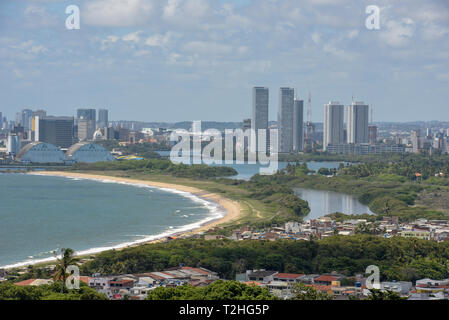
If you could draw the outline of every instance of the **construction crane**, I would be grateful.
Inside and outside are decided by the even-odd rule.
[[[312,114],[311,97],[311,93],[309,92],[308,98],[307,113],[307,117],[305,135],[305,151],[308,152],[312,152],[314,149],[314,142],[313,137],[315,129],[315,127],[312,122]]]

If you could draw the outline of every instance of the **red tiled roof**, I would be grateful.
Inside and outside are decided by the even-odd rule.
[[[181,270],[191,270],[204,275],[208,275],[209,274],[208,272],[198,268],[188,267],[182,267]]]
[[[15,283],[15,285],[20,286],[27,286],[32,284],[36,279],[27,279],[29,280],[25,280],[20,282]]]
[[[164,280],[167,279],[163,277],[155,274],[153,273],[149,273],[149,276],[154,279],[157,280]]]
[[[328,282],[337,281],[339,278],[335,276],[327,275],[322,275],[314,279],[314,281],[324,282]]]
[[[273,276],[277,278],[282,278],[295,279],[299,277],[304,276],[304,274],[300,274],[286,273],[279,273]]]
[[[331,286],[329,285],[324,285],[310,284],[306,284],[306,286],[311,287],[313,287],[315,290],[325,292],[332,292]]]
[[[260,286],[262,285],[262,283],[255,281],[246,281],[248,282],[244,282],[244,284],[251,286],[251,285]]]
[[[79,278],[81,282],[83,282],[87,284],[89,283],[90,277],[86,276],[80,276]]]

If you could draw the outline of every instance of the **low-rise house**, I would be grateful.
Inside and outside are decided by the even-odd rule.
[[[416,286],[415,284],[416,292],[419,293],[430,294],[434,294],[440,292],[444,293],[445,292],[449,292],[449,281],[448,279],[442,280],[436,280],[425,278],[427,279],[421,279],[416,281]]]
[[[431,236],[431,235],[430,231],[420,230],[405,230],[399,233],[402,237],[409,238],[416,238],[426,240],[430,240]]]
[[[304,277],[304,274],[283,273],[282,273],[275,273],[277,274],[273,275],[273,281],[283,282],[292,283],[299,283],[301,278]]]
[[[52,284],[54,280],[50,279],[29,279],[27,280],[26,280],[14,283],[15,285],[20,286],[38,286],[48,284]]]
[[[315,278],[314,279],[314,283],[320,285],[330,285],[335,284],[335,283],[340,281],[343,277],[341,275],[325,274],[326,275],[321,275]]]
[[[88,286],[91,288],[95,289],[97,292],[105,294],[108,298],[112,298],[112,294],[110,290],[109,281],[112,279],[109,277],[102,277],[99,275],[95,275],[94,277],[90,277],[88,281]]]
[[[292,283],[281,281],[272,281],[267,284],[266,283],[266,288],[274,295],[279,298],[284,299],[288,299],[292,297]]]
[[[302,276],[299,280],[301,280],[299,281],[305,284],[314,284],[314,279],[320,276],[316,274],[308,274],[310,275],[306,275]]]
[[[109,280],[109,287],[110,293],[114,299],[120,299],[129,294],[130,289],[134,287],[135,280],[129,278],[125,278],[119,279],[120,278],[115,278],[111,280]],[[119,295],[120,297],[116,296]]]
[[[269,271],[262,269],[260,270],[247,270],[246,274],[246,278],[245,281],[259,281],[257,282],[267,283],[273,281],[273,276],[279,272],[275,271]]]
[[[408,295],[413,286],[412,282],[400,281],[392,281],[390,282],[381,282],[381,290],[385,291],[387,290],[395,292],[401,295]]]

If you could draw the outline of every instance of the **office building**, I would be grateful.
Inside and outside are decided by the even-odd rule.
[[[363,102],[354,102],[348,106],[347,119],[347,142],[351,144],[358,144],[369,143],[369,131],[368,127],[369,115],[369,106],[364,104]]]
[[[269,139],[268,133],[269,101],[269,89],[265,87],[254,87],[252,90],[252,98],[251,121],[251,128],[255,131],[256,137],[255,145],[256,144],[255,150],[264,152],[263,151],[264,148],[268,152]],[[262,130],[266,130],[267,136],[267,145],[259,147],[258,144],[258,130]]]
[[[294,88],[280,88],[279,91],[278,115],[279,137],[279,153],[289,153],[293,152],[293,135],[294,101]]]
[[[2,112],[0,112],[0,131],[3,127],[3,119]]]
[[[378,129],[378,127],[373,125],[369,126],[369,144],[374,145],[377,143]],[[398,142],[395,143],[399,144]]]
[[[84,119],[82,116],[78,121],[78,125],[77,136],[79,141],[88,141],[93,139],[93,136],[95,132],[95,120],[88,119]]]
[[[293,151],[298,152],[302,152],[304,145],[304,100],[294,100],[293,121]]]
[[[96,121],[96,110],[94,109],[77,109],[77,119],[79,119],[83,118],[83,119]]]
[[[22,124],[22,113],[20,112],[16,112],[15,115],[14,121],[14,125],[17,126]]]
[[[8,154],[13,155],[15,155],[14,156],[18,154],[21,146],[21,142],[20,135],[11,133],[11,134],[8,135],[7,142],[7,150]]]
[[[98,120],[98,127],[101,128],[108,127],[108,110],[106,109],[99,109]]]
[[[25,109],[23,110],[22,111],[22,116],[21,123],[24,128],[25,131],[27,131],[31,129],[31,126],[33,111],[29,109]]]
[[[338,102],[330,102],[325,105],[324,112],[323,135],[323,150],[326,151],[329,145],[336,145],[345,143],[344,136],[344,106]]]
[[[41,118],[47,116],[47,114],[45,110],[39,109],[37,110],[36,110],[32,112],[32,116],[33,118],[37,116]]]
[[[62,148],[66,148],[70,147],[73,143],[74,137],[74,117],[58,117],[48,116],[46,117],[35,117],[35,141],[39,142],[43,142],[55,145]]]

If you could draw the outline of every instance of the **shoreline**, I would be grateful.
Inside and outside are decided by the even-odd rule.
[[[40,171],[38,172],[30,172],[26,174],[62,177],[76,179],[84,179],[98,181],[110,181],[114,183],[122,183],[134,185],[144,185],[150,187],[157,188],[164,191],[171,192],[187,193],[195,196],[200,199],[217,205],[224,210],[224,215],[220,217],[211,217],[206,221],[189,224],[182,227],[187,227],[191,225],[196,225],[189,229],[170,232],[171,231],[164,232],[160,234],[149,236],[146,238],[158,237],[150,240],[141,239],[143,241],[127,244],[119,244],[113,247],[101,247],[84,250],[80,254],[76,254],[77,257],[94,255],[104,251],[125,249],[142,245],[161,242],[168,237],[188,237],[206,231],[219,225],[233,221],[238,219],[242,212],[241,208],[238,202],[224,197],[220,195],[193,187],[170,183],[158,182],[147,180],[140,180],[103,175],[54,171]],[[36,262],[20,262],[3,267],[6,269],[21,268],[31,265],[47,264],[55,261],[56,259],[52,257],[48,257]],[[89,253],[84,251],[94,251]]]

